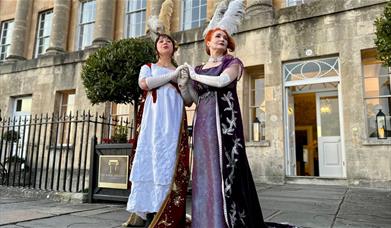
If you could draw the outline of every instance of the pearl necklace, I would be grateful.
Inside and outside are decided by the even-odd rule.
[[[221,62],[223,60],[224,56],[212,57],[213,56],[209,57],[208,62],[217,63],[217,62]]]

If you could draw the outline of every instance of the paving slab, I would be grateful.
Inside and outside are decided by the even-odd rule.
[[[345,186],[329,186],[289,184],[283,185],[263,185],[256,185],[265,221],[272,222],[293,224],[302,227],[327,228],[344,227],[372,227],[391,228],[391,190],[352,188]],[[96,228],[119,227],[127,218],[129,214],[126,210],[126,204],[112,203],[113,204],[103,203],[85,204],[66,202],[58,202],[41,198],[27,199],[11,194],[4,196],[1,191],[0,202],[0,228],[30,227],[35,228],[58,227],[91,227]],[[191,215],[191,196],[187,196],[186,212]]]
[[[54,202],[49,200],[34,200],[20,201],[20,198],[16,198],[13,203],[11,198],[7,199],[3,197],[5,203],[0,203],[0,225],[4,225],[23,222],[33,220],[48,218],[60,215],[85,211],[100,209],[108,207],[107,205],[103,204],[91,204],[69,203]]]
[[[308,185],[302,186],[304,185],[282,185],[280,186],[274,186],[258,192],[260,196],[269,197],[271,196],[283,198],[296,198],[301,199],[299,198],[310,199],[323,199],[338,200],[342,198],[347,190],[347,187],[335,186],[328,186]]]
[[[344,228],[348,227],[361,228],[387,228],[391,227],[391,223],[384,223],[378,222],[372,223],[368,223],[368,221],[361,221],[356,219],[352,220],[347,219],[337,218],[334,223],[333,228]]]
[[[284,211],[292,211],[307,212],[311,212],[316,211],[320,213],[330,214],[334,214],[337,212],[339,205],[339,201],[335,200],[323,199],[314,199],[298,198],[278,197],[274,197],[276,196],[270,197],[261,195],[260,199],[261,207],[263,208],[274,209]]]
[[[108,206],[108,207],[91,210],[79,212],[72,213],[69,215],[80,216],[91,216],[98,215],[114,211],[119,212],[119,211],[122,212],[129,214],[125,209],[126,208],[122,205],[111,205],[113,206]]]
[[[391,227],[391,192],[387,191],[368,189],[361,189],[351,188],[347,193],[342,203],[338,214],[336,218],[335,226],[355,226],[366,227],[364,226],[373,227]]]
[[[120,227],[121,223],[117,221],[113,220],[109,220],[94,218],[76,216],[68,215],[62,215],[54,217],[26,222],[17,223],[19,226],[27,228],[57,228],[61,227],[74,228],[101,228]]]
[[[17,223],[19,222],[45,218],[49,217],[53,217],[53,215],[36,211],[29,211],[27,214],[25,209],[18,209],[20,210],[16,210],[8,211],[0,210],[1,217],[0,221],[0,225],[4,225],[12,223]]]
[[[129,216],[129,212],[128,212],[124,209],[119,209],[117,210],[116,210],[104,213],[88,216],[90,218],[97,218],[101,219],[117,221],[118,224],[121,224],[126,221]]]
[[[267,222],[286,223],[293,225],[296,225],[304,228],[307,227],[331,227],[333,220],[334,216],[333,214],[327,215],[329,214],[314,213],[304,212],[284,211],[280,211],[280,212],[276,214],[272,217],[268,219],[266,219]]]

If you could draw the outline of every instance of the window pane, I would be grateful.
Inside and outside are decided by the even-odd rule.
[[[95,1],[89,1],[87,2],[83,2],[82,7],[81,23],[85,23],[92,22],[96,19],[95,18],[96,5]]]
[[[46,36],[50,36],[51,29],[52,19],[52,12],[51,12],[47,14],[44,25],[44,35]]]
[[[320,102],[320,111],[321,127],[322,125],[321,131],[321,135],[324,136],[339,136],[340,134],[339,119],[339,114],[338,97],[334,96],[329,96],[331,97],[321,97]]]
[[[5,42],[7,44],[11,44],[12,34],[14,25],[13,27],[14,22],[13,24],[12,22],[12,26],[10,26],[7,32]]]
[[[30,98],[26,98],[24,99],[23,100],[21,110],[23,112],[29,112],[31,111],[31,107],[32,99]]]
[[[196,8],[192,8],[192,21],[194,21],[198,22],[199,20],[199,8],[198,7]]]
[[[391,95],[390,77],[388,76],[388,72],[387,68],[379,63],[373,62],[372,64],[368,64],[363,66],[364,76],[364,82],[365,96],[367,97],[378,96]]]
[[[201,18],[200,18],[201,20],[201,24],[203,24],[204,20],[205,22],[206,16],[206,7],[202,7],[201,10]]]
[[[255,82],[256,86],[255,95],[255,100],[256,106],[260,107],[264,101],[264,94],[263,90],[264,86],[264,79],[256,79]]]
[[[90,45],[91,45],[93,36],[93,30],[94,24],[90,24],[86,25],[85,33],[86,32],[84,35],[85,36],[84,43],[84,47]]]
[[[387,77],[380,77],[376,78],[366,78],[364,79],[365,95],[367,97],[372,97],[377,96],[389,95],[391,94],[390,91],[391,90],[390,83],[390,79]]]
[[[18,112],[22,110],[22,100],[17,100],[16,105],[16,111]]]
[[[373,77],[384,76],[388,76],[388,72],[387,68],[380,63],[374,63],[370,64],[364,65],[364,77]]]
[[[198,21],[193,21],[191,24],[191,28],[199,27],[197,26],[199,25]]]

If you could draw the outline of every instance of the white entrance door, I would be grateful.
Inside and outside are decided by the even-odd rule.
[[[317,93],[316,105],[317,115],[317,122],[318,144],[319,168],[319,176],[324,177],[343,177],[343,160],[341,146],[340,126],[339,109],[338,93],[333,91],[334,92],[329,92]]]
[[[19,132],[20,138],[18,142],[14,144],[13,151],[13,155],[17,155],[19,157],[25,158],[26,156],[27,145],[29,128],[28,123],[29,125],[31,111],[31,107],[32,97],[30,96],[25,96],[27,97],[23,97],[15,98],[13,116],[14,116],[16,121],[14,124],[20,128],[16,127],[15,131]]]
[[[285,138],[286,140],[286,147],[288,150],[286,161],[286,171],[289,176],[295,176],[296,174],[296,159],[295,132],[295,126],[294,105],[294,98],[291,94],[291,88],[286,88],[286,94],[285,92],[286,97],[285,100],[288,101],[285,107],[286,118],[286,125],[285,123],[286,129],[285,131],[287,135]]]

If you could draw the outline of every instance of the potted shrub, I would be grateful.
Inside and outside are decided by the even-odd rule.
[[[132,38],[115,41],[100,49],[90,56],[88,58],[83,66],[81,75],[86,91],[87,98],[91,101],[92,104],[96,104],[104,102],[129,103],[137,102],[140,95],[140,91],[138,83],[139,70],[143,64],[154,62],[156,59],[154,52],[154,45],[151,39],[143,37],[139,38]]]

